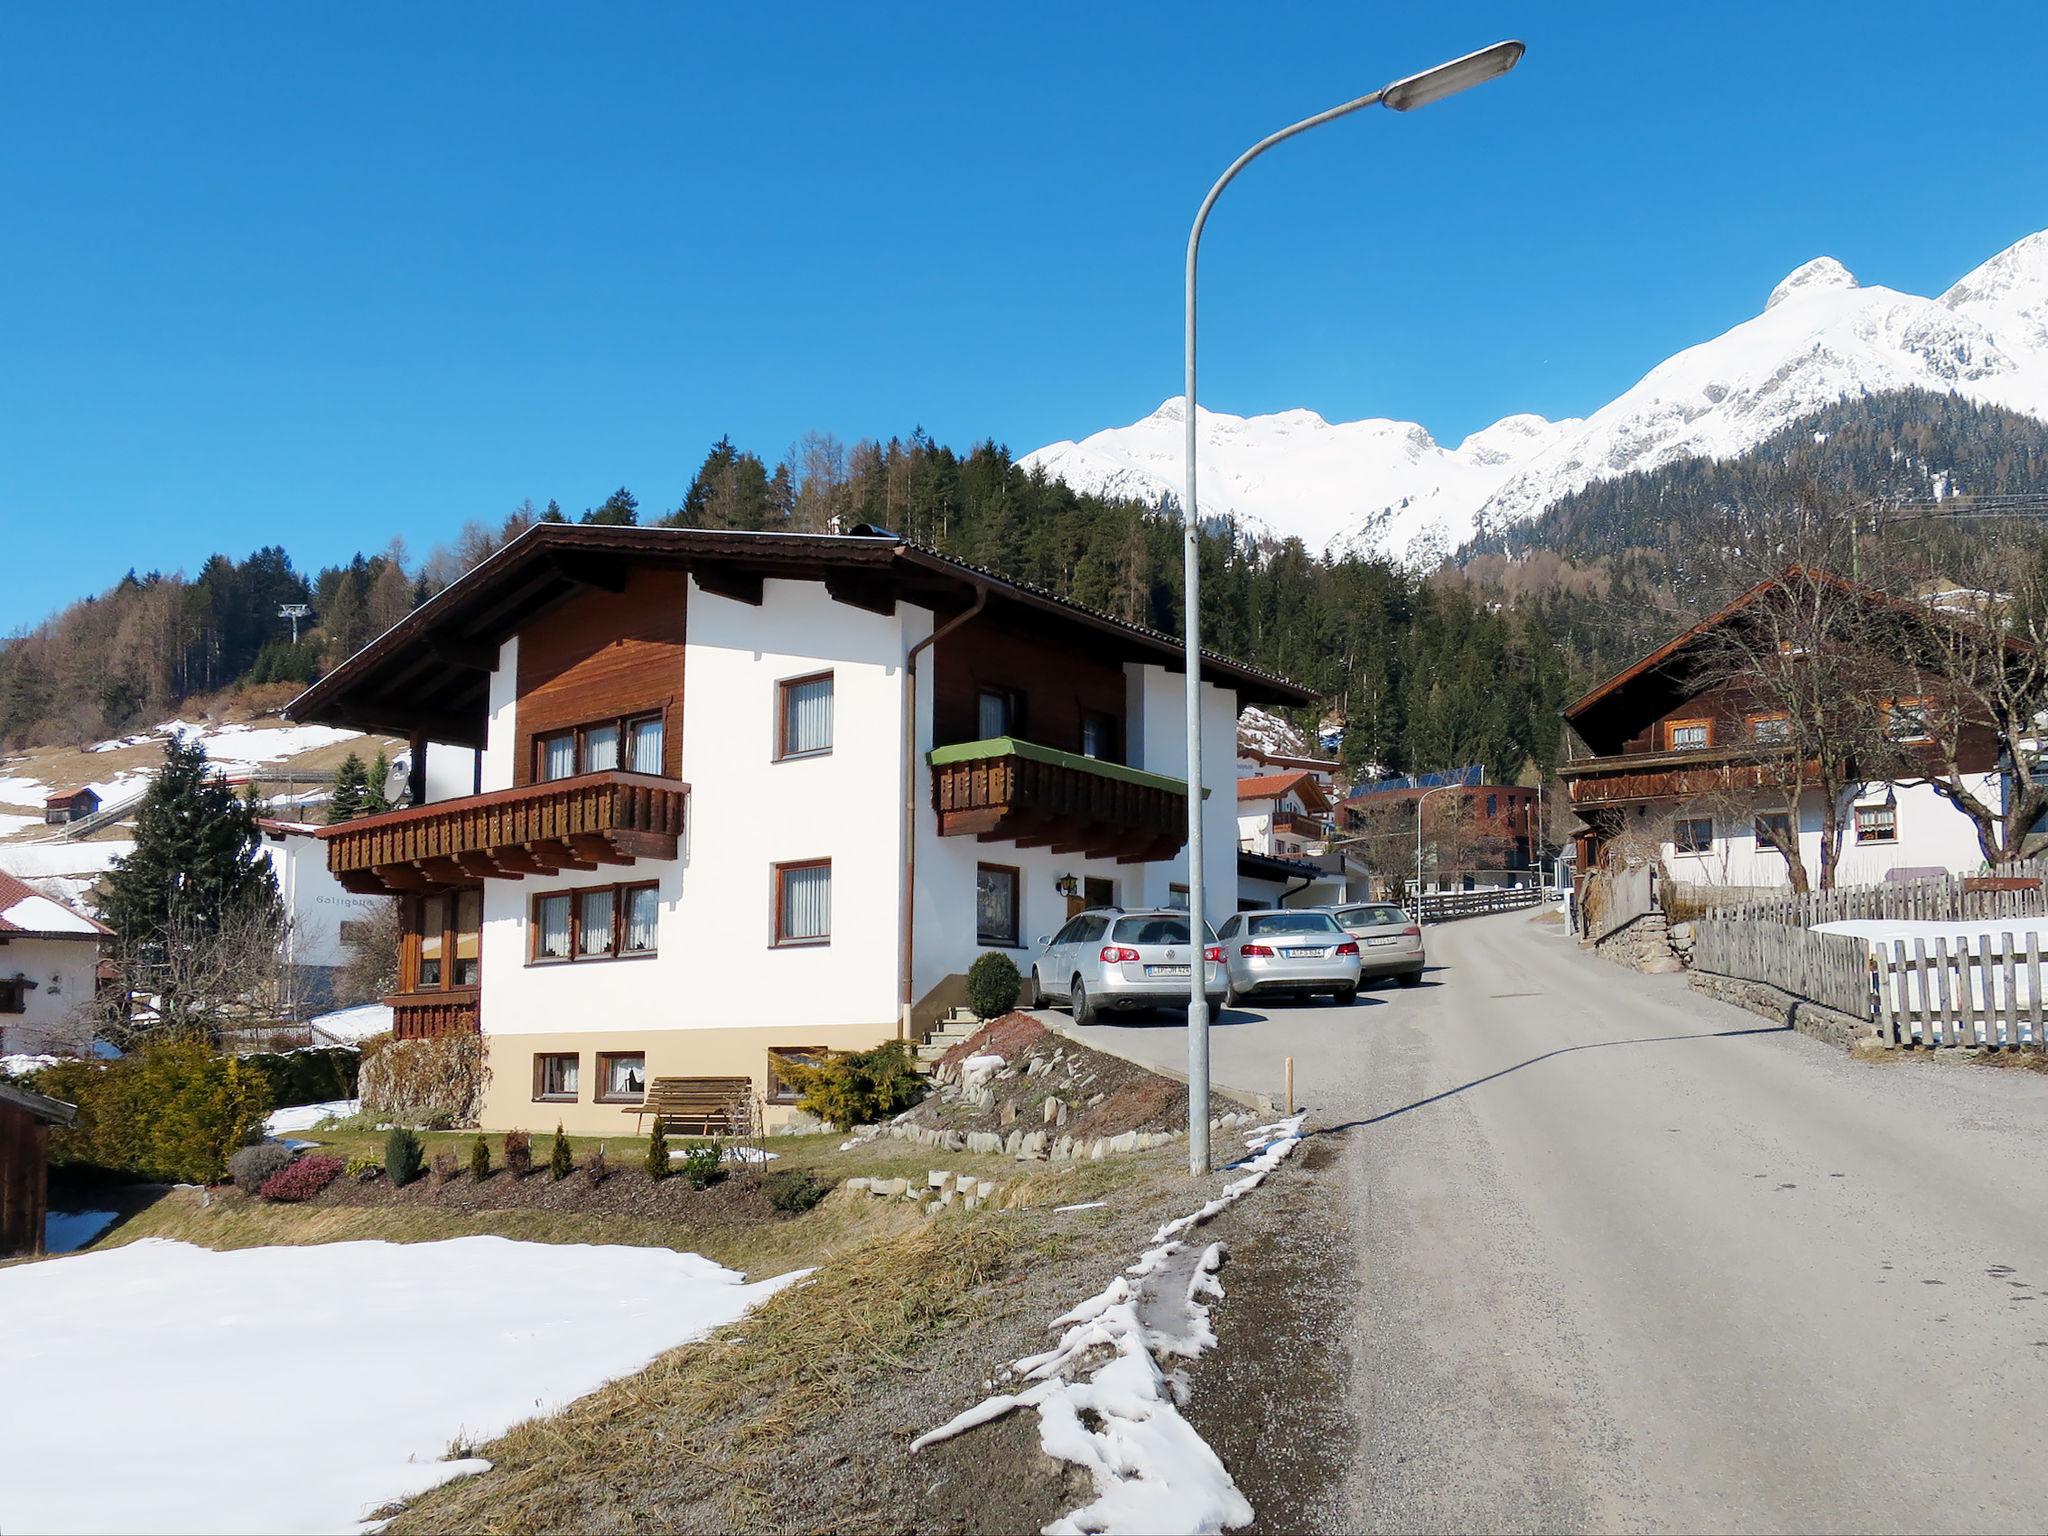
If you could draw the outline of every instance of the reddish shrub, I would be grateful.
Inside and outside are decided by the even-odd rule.
[[[311,1199],[342,1174],[344,1165],[341,1159],[329,1156],[312,1155],[300,1157],[268,1178],[261,1186],[259,1192],[260,1198],[278,1202],[297,1202]]]

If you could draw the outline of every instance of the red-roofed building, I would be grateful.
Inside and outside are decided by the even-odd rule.
[[[1313,771],[1295,769],[1238,779],[1237,787],[1240,850],[1268,857],[1293,858],[1321,851],[1328,838],[1331,803]]]
[[[92,1030],[82,1011],[95,997],[101,949],[113,932],[97,920],[7,874],[0,871],[0,1054],[79,1050],[90,1043]]]

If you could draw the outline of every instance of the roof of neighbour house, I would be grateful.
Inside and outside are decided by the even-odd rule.
[[[1329,802],[1316,778],[1306,770],[1295,770],[1287,772],[1243,778],[1237,780],[1237,795],[1239,800],[1267,798],[1277,798],[1291,791],[1298,794],[1310,810],[1329,810]]]
[[[1311,879],[1330,872],[1321,865],[1312,861],[1260,854],[1240,849],[1237,856],[1237,867],[1240,878],[1281,879]]]
[[[314,836],[322,829],[317,824],[292,821],[275,818],[258,818],[256,824],[264,833],[281,839],[290,836]]]
[[[43,894],[12,875],[0,870],[0,937],[95,938],[112,936],[112,930],[97,920],[56,899]]]
[[[1348,798],[1355,799],[1382,794],[1400,794],[1456,785],[1476,787],[1484,782],[1484,767],[1476,764],[1462,767],[1375,781],[1354,785]]]
[[[1179,639],[1069,601],[879,530],[844,534],[803,534],[545,523],[533,526],[431,598],[302,693],[287,709],[289,716],[479,747],[483,740],[488,684],[498,645],[532,617],[583,587],[620,591],[634,567],[684,569],[715,590],[757,598],[762,579],[820,580],[834,599],[883,612],[906,600],[948,617],[963,612],[984,592],[990,615],[1077,631],[1121,659],[1171,666],[1185,654]],[[1319,696],[1284,677],[1205,651],[1202,675],[1253,703],[1307,704]]]

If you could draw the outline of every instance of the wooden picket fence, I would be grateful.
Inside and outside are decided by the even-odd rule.
[[[1597,943],[1659,907],[1656,871],[1654,864],[1645,863],[1637,866],[1601,871],[1590,885],[1595,893],[1587,906],[1585,929],[1587,937]]]
[[[1806,927],[1845,920],[1993,921],[2011,917],[2048,915],[2048,886],[2044,886],[2044,868],[2039,862],[2002,866],[1992,875],[1929,878],[1781,894],[1766,900],[1714,908],[1714,917]]]
[[[1982,933],[1976,939],[1936,937],[1933,941],[1898,939],[1880,947],[1872,958],[1880,1038],[1893,1045],[1962,1046],[2039,1050],[2044,1048],[2041,935],[2030,931],[2023,935]]]
[[[1866,939],[1717,915],[1695,921],[1692,966],[1699,971],[1764,984],[1860,1020],[1869,1020],[1873,1006],[1870,947]]]
[[[1424,893],[1416,902],[1417,915],[1422,923],[1434,924],[1456,919],[1529,907],[1542,900],[1542,890],[1532,885],[1527,887],[1478,889],[1466,891]]]

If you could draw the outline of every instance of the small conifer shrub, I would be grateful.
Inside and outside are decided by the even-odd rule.
[[[715,1142],[693,1142],[686,1145],[683,1155],[677,1164],[677,1171],[694,1189],[701,1190],[723,1178],[724,1174],[720,1149]]]
[[[562,1126],[559,1121],[550,1152],[549,1169],[552,1179],[559,1181],[567,1177],[573,1169],[574,1164],[571,1149]]]
[[[971,965],[966,976],[965,1002],[978,1019],[986,1020],[1008,1014],[1016,1007],[1020,995],[1022,982],[1016,966],[1008,955],[995,951],[982,953]]]
[[[425,1160],[423,1144],[418,1136],[408,1127],[394,1126],[387,1134],[385,1146],[384,1164],[386,1175],[393,1187],[401,1188],[415,1181],[421,1174]]]
[[[646,1157],[646,1170],[650,1178],[657,1181],[666,1178],[672,1170],[665,1132],[661,1121],[657,1116],[650,1136]]]
[[[491,1170],[490,1151],[485,1137],[480,1130],[472,1142],[469,1154],[469,1170],[473,1179],[481,1182],[489,1177]]]

